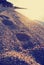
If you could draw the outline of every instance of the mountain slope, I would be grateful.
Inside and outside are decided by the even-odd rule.
[[[43,54],[44,50],[44,26],[39,25],[38,23],[30,20],[21,14],[15,11],[14,8],[8,7],[3,7],[1,8],[0,6],[0,65],[1,63],[1,59],[2,60],[4,61],[2,64],[4,65],[4,63],[5,61],[4,60],[6,60],[6,57],[12,57],[12,59],[17,58],[20,60],[24,61],[27,63],[23,65],[28,65],[26,64],[31,65],[44,65],[44,61],[43,63],[44,58],[42,58],[42,57],[44,53]],[[36,52],[38,55],[38,57],[35,53],[35,50]],[[9,62],[9,60],[8,62],[9,58],[6,62],[10,63]],[[23,63],[19,64],[20,62],[17,64],[21,65]],[[40,54],[41,55],[38,54],[39,52]],[[35,54],[36,56],[33,55]],[[6,65],[8,63],[5,64]],[[39,58],[36,58],[37,57]],[[40,59],[42,60],[39,60]],[[15,60],[14,61],[15,63]]]

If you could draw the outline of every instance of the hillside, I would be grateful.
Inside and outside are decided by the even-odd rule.
[[[16,65],[24,65],[22,64],[27,65],[44,65],[44,61],[43,63],[44,57],[44,26],[41,25],[37,22],[32,21],[28,19],[28,18],[17,12],[15,10],[12,6],[12,8],[10,7],[0,7],[0,65],[13,65],[11,64]]]

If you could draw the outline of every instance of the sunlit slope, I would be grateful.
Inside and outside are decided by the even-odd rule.
[[[44,26],[39,24],[39,22],[36,21],[36,22],[29,20],[27,17],[24,16],[21,14],[15,11],[12,11],[12,9],[10,8],[10,11],[8,10],[7,12],[5,11],[3,13],[0,13],[9,16],[11,20],[13,21],[14,24],[17,24],[17,26],[21,27],[21,28],[24,27],[24,25],[25,25],[29,30],[30,35],[35,39],[40,40],[40,43],[44,43]],[[8,14],[8,11],[9,11],[9,14]],[[21,22],[21,23],[18,22]],[[24,25],[21,25],[24,24]],[[11,12],[13,12],[11,13]],[[21,23],[22,23],[22,24]]]
[[[21,61],[21,60],[27,63],[26,65],[39,65],[43,64],[44,57],[43,59],[44,53],[43,54],[44,50],[44,26],[43,26],[36,22],[29,20],[28,18],[17,12],[12,8],[10,8],[4,7],[0,9],[0,60],[3,59],[1,60],[5,61],[7,57],[11,57],[9,58],[13,57],[11,58],[14,59],[14,63],[15,62],[17,61],[13,58],[17,58]],[[34,55],[36,50],[37,55],[35,57],[33,54],[34,52]],[[36,57],[38,57],[37,59],[36,61]],[[24,64],[20,64],[18,65],[22,65]],[[1,64],[1,61],[0,62]],[[8,61],[5,62],[7,64],[6,62]]]
[[[28,18],[17,12],[16,11],[16,16],[18,16],[20,21],[29,29],[29,33],[31,34],[34,39],[40,40],[41,40],[40,43],[44,43],[44,25],[40,24],[40,22],[29,20]],[[35,37],[36,38],[34,38],[34,37]]]

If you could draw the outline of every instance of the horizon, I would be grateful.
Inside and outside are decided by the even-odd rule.
[[[44,0],[39,1],[41,0],[25,0],[27,1],[23,0],[14,0],[16,1],[12,0],[6,0],[10,2],[15,6],[26,8],[28,9],[25,9],[21,10],[23,9],[16,10],[18,9],[15,10],[19,12],[22,14],[32,20],[38,20],[44,22],[44,6],[43,8],[44,4]]]

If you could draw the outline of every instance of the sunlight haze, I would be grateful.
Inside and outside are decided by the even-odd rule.
[[[28,9],[18,9],[15,11],[17,11],[26,16],[30,19],[35,20],[37,20],[44,21],[44,0],[7,0],[11,2],[16,6],[26,8]]]

